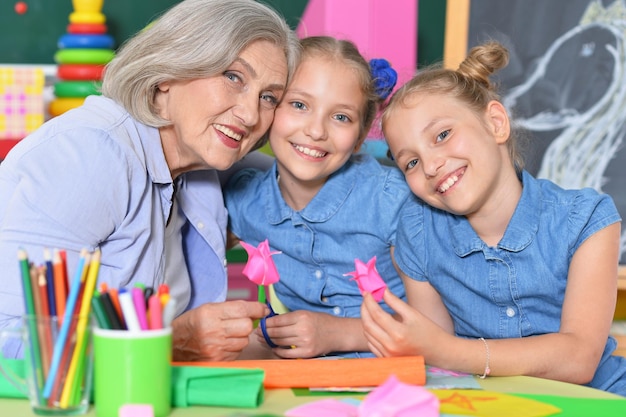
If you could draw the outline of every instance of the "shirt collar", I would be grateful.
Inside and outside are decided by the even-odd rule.
[[[148,126],[136,120],[119,104],[110,98],[103,96],[91,96],[87,98],[88,102],[97,106],[101,106],[100,102],[109,102],[112,109],[107,108],[107,111],[119,112],[120,117],[126,116],[132,123],[136,131],[136,137],[142,148],[134,150],[139,154],[143,151],[143,156],[146,166],[147,171],[153,183],[166,184],[170,184],[173,182],[169,168],[167,164],[161,142],[159,130],[154,127]],[[135,132],[129,131],[131,138]]]
[[[320,190],[304,209],[299,212],[300,217],[309,222],[324,222],[334,215],[344,203],[355,186],[358,174],[358,170],[353,170],[349,168],[354,164],[352,156],[341,168],[330,176],[324,185]],[[277,174],[276,161],[273,166],[266,175],[265,181],[270,181],[270,192],[266,194],[265,204],[264,204],[268,221],[272,224],[278,224],[292,217],[295,212],[291,207],[287,205],[282,196],[276,180]]]
[[[540,218],[541,208],[536,207],[536,203],[541,200],[541,190],[536,180],[527,172],[523,170],[522,177],[522,194],[504,235],[498,244],[498,248],[512,252],[519,252],[528,246],[533,240],[538,230]],[[462,257],[474,252],[483,250],[486,245],[472,228],[469,222],[464,216],[457,216],[447,213],[446,218],[451,231],[452,242],[456,255]]]

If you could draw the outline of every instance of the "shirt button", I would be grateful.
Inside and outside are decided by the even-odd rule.
[[[506,309],[506,313],[508,317],[514,317],[516,314],[515,310],[513,308],[509,307]]]
[[[328,302],[328,298],[327,297],[323,297],[322,300],[322,302],[327,303]]]
[[[317,279],[321,279],[322,277],[322,271],[320,270],[316,270],[314,274]]]
[[[335,315],[339,315],[341,312],[341,308],[338,306],[337,306],[333,308],[333,312]]]
[[[204,227],[204,223],[202,222],[198,222],[197,227],[199,229],[203,229]]]
[[[223,260],[223,266],[226,267],[227,267],[227,260],[225,257]]]

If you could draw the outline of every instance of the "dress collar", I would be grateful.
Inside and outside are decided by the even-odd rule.
[[[335,214],[345,202],[355,186],[358,174],[358,170],[349,169],[354,163],[355,156],[352,156],[344,166],[330,176],[324,185],[304,209],[298,212],[299,216],[309,222],[325,222]],[[266,175],[264,181],[270,181],[270,192],[264,195],[264,205],[267,218],[270,224],[278,224],[290,218],[296,213],[284,200],[278,186],[277,177],[277,167],[276,162]]]
[[[512,252],[518,252],[524,249],[532,242],[538,231],[540,219],[541,207],[537,207],[537,203],[541,201],[541,189],[536,180],[526,171],[522,172],[522,194],[504,235],[496,247]],[[472,228],[468,220],[463,216],[456,216],[446,212],[446,220],[450,228],[453,247],[458,256],[463,257],[473,252],[480,251],[487,246]]]

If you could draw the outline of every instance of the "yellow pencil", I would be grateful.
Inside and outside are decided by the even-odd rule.
[[[86,342],[88,319],[91,306],[91,300],[95,290],[100,264],[101,251],[97,248],[91,258],[84,288],[84,292],[79,312],[79,316],[76,330],[77,334],[76,346],[73,353],[60,401],[60,408],[67,408],[74,393],[79,387],[80,382],[77,376],[82,375],[86,346]]]

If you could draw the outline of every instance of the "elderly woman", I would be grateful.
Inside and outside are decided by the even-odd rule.
[[[53,119],[18,144],[0,166],[0,327],[13,326],[25,311],[17,255],[19,248],[26,250],[31,261],[41,264],[44,248],[66,249],[70,275],[82,248],[101,251],[100,282],[112,287],[129,287],[139,283],[152,287],[167,284],[179,310],[172,324],[175,360],[234,360],[248,342],[253,320],[268,314],[264,305],[253,302],[226,302],[225,242],[227,217],[216,170],[226,170],[257,146],[268,129],[299,55],[299,42],[282,17],[266,6],[253,0],[184,0],[169,10],[147,29],[128,41],[105,70],[101,96],[89,96],[82,106]],[[18,354],[19,346],[6,344],[5,355]]]

